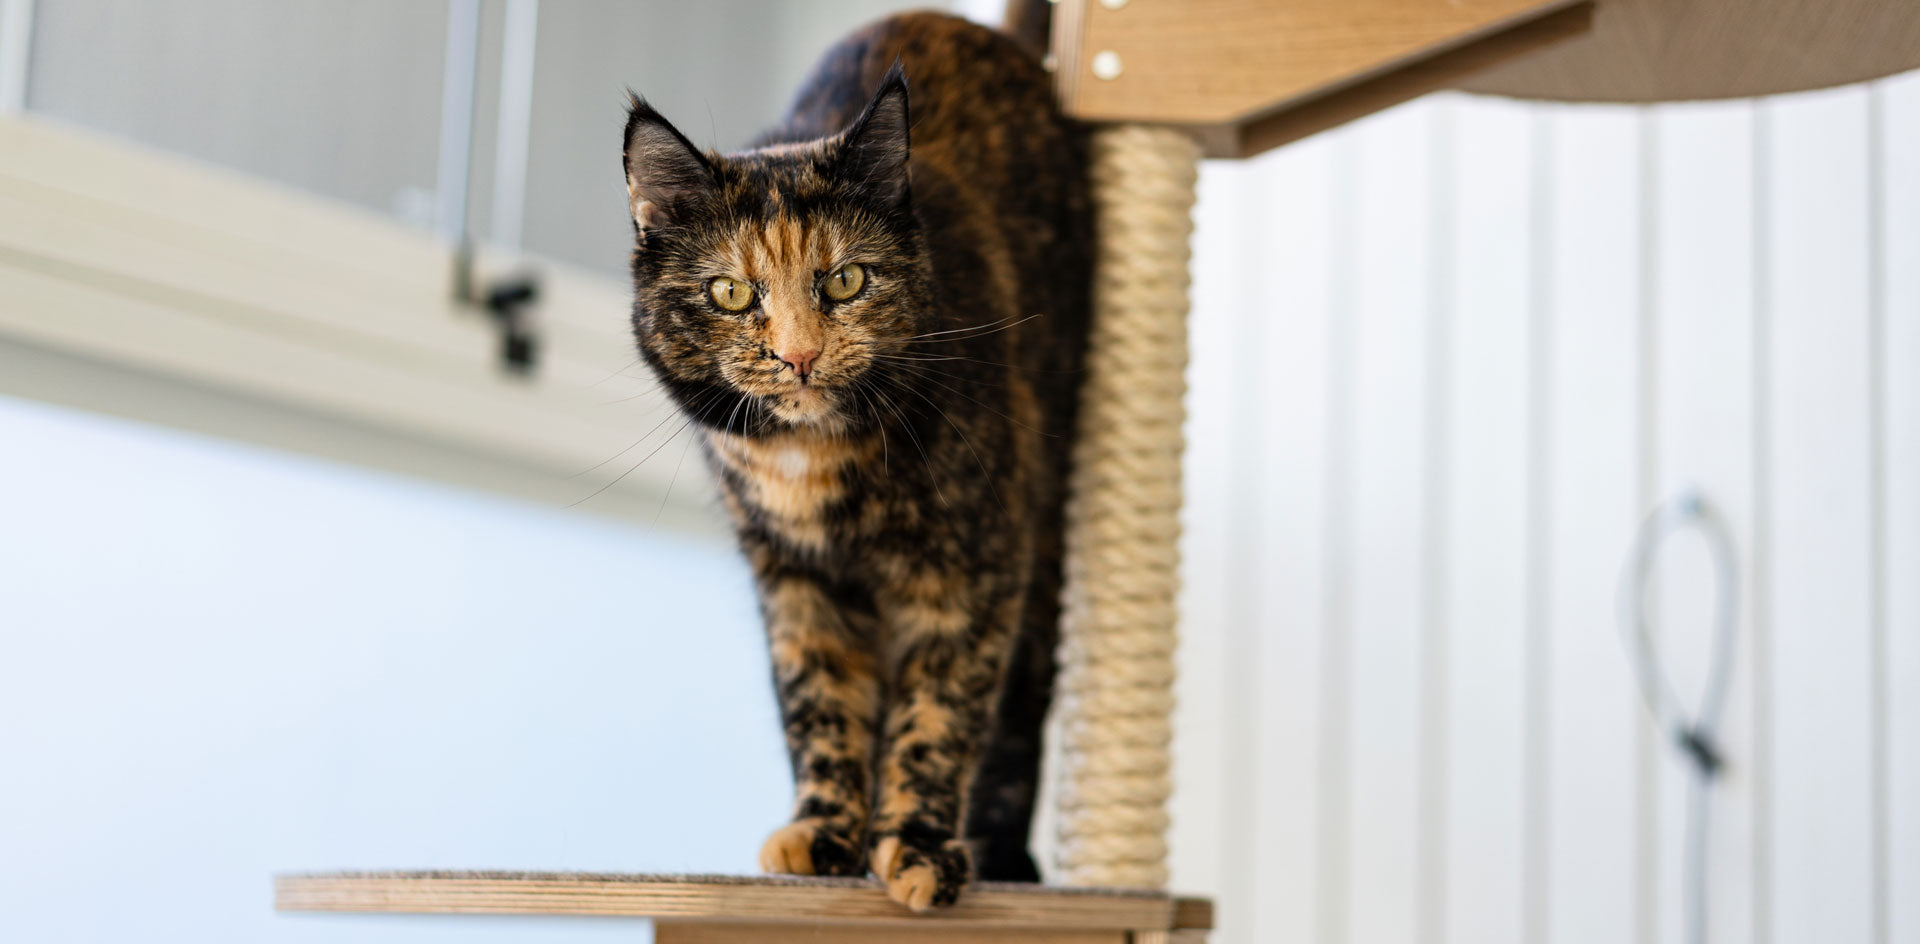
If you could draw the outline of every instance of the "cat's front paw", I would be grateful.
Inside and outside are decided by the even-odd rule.
[[[765,842],[760,853],[760,867],[765,872],[779,874],[836,876],[862,876],[866,870],[859,843],[850,835],[820,819],[804,818],[790,823],[775,831]]]
[[[905,841],[899,833],[880,837],[872,849],[873,871],[886,886],[889,897],[916,912],[953,905],[971,877],[971,861],[969,852],[961,840],[911,836]]]

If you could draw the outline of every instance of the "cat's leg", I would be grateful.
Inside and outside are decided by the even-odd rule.
[[[984,599],[960,591],[966,580],[952,575],[925,574],[906,583],[929,591],[883,610],[893,635],[889,648],[891,686],[884,724],[885,743],[879,767],[880,787],[873,822],[872,870],[886,884],[890,897],[914,910],[953,904],[971,877],[971,857],[961,833],[966,801],[992,727],[1020,609],[1018,598]]]
[[[1018,637],[1014,643],[994,727],[969,799],[965,835],[974,848],[976,875],[986,881],[1040,882],[1041,874],[1028,848],[1044,750],[1044,729],[1056,675],[1064,548],[1058,513],[1036,537],[1036,551]],[[1049,501],[1041,505],[1056,508],[1058,503]]]
[[[861,875],[866,873],[864,838],[869,815],[874,732],[879,713],[880,687],[869,635],[862,632],[862,615],[852,602],[837,598],[822,578],[802,570],[770,566],[761,569],[761,596],[766,619],[776,692],[795,779],[795,801],[792,821],[769,836],[760,853],[761,868],[767,872],[806,875]]]
[[[1044,749],[1043,731],[1052,693],[1055,661],[1051,631],[1043,635],[1029,618],[1014,646],[993,732],[988,741],[968,802],[965,835],[974,850],[976,875],[984,881],[1039,882],[1042,878],[1028,847]]]

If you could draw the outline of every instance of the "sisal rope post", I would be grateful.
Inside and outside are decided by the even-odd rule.
[[[1057,879],[1065,884],[1155,888],[1165,886],[1178,572],[1191,216],[1200,152],[1194,139],[1172,128],[1119,124],[1094,133],[1089,170],[1096,223],[1093,315],[1067,511],[1066,572],[1058,696],[1061,714],[1061,754],[1057,795]]]

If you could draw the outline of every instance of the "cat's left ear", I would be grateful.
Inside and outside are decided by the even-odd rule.
[[[837,175],[843,180],[858,185],[890,206],[906,203],[909,192],[908,160],[910,151],[908,90],[903,67],[897,60],[886,74],[877,94],[843,136],[836,168]]]
[[[718,183],[712,164],[680,132],[644,100],[629,92],[630,102],[623,149],[623,160],[632,217],[639,232],[672,224],[710,195]]]

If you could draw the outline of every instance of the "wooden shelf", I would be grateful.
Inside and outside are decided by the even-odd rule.
[[[1828,87],[1920,68],[1920,4],[1910,0],[1447,0],[1183,0],[1179,3],[1058,0],[1053,11],[1052,48],[1058,92],[1069,114],[1086,120],[1151,122],[1190,128],[1212,157],[1246,157],[1436,90],[1452,88],[1526,98],[1572,101],[1643,102],[1741,97]]]
[[[910,930],[917,940],[961,939],[1017,941],[1140,942],[1198,940],[1213,923],[1210,902],[1146,891],[1058,888],[1017,884],[981,883],[969,889],[958,905],[919,916],[907,912],[871,880],[758,876],[419,871],[286,874],[275,878],[275,906],[280,911],[629,916],[655,918],[661,941],[781,940],[785,933],[817,935],[823,926],[859,932],[841,939],[877,942],[899,940]]]
[[[1592,12],[1589,0],[1314,0],[1280,3],[1263,0],[1185,0],[1179,3],[1059,1],[1054,9],[1051,49],[1060,98],[1071,116],[1094,121],[1138,121],[1185,126],[1195,131],[1211,157],[1245,157],[1459,81],[1492,64],[1508,61],[1588,30]]]
[[[1904,0],[1600,0],[1591,31],[1490,68],[1460,84],[1465,90],[1525,98],[1568,101],[1650,102],[1759,96],[1839,86],[1920,68],[1920,4]]]

